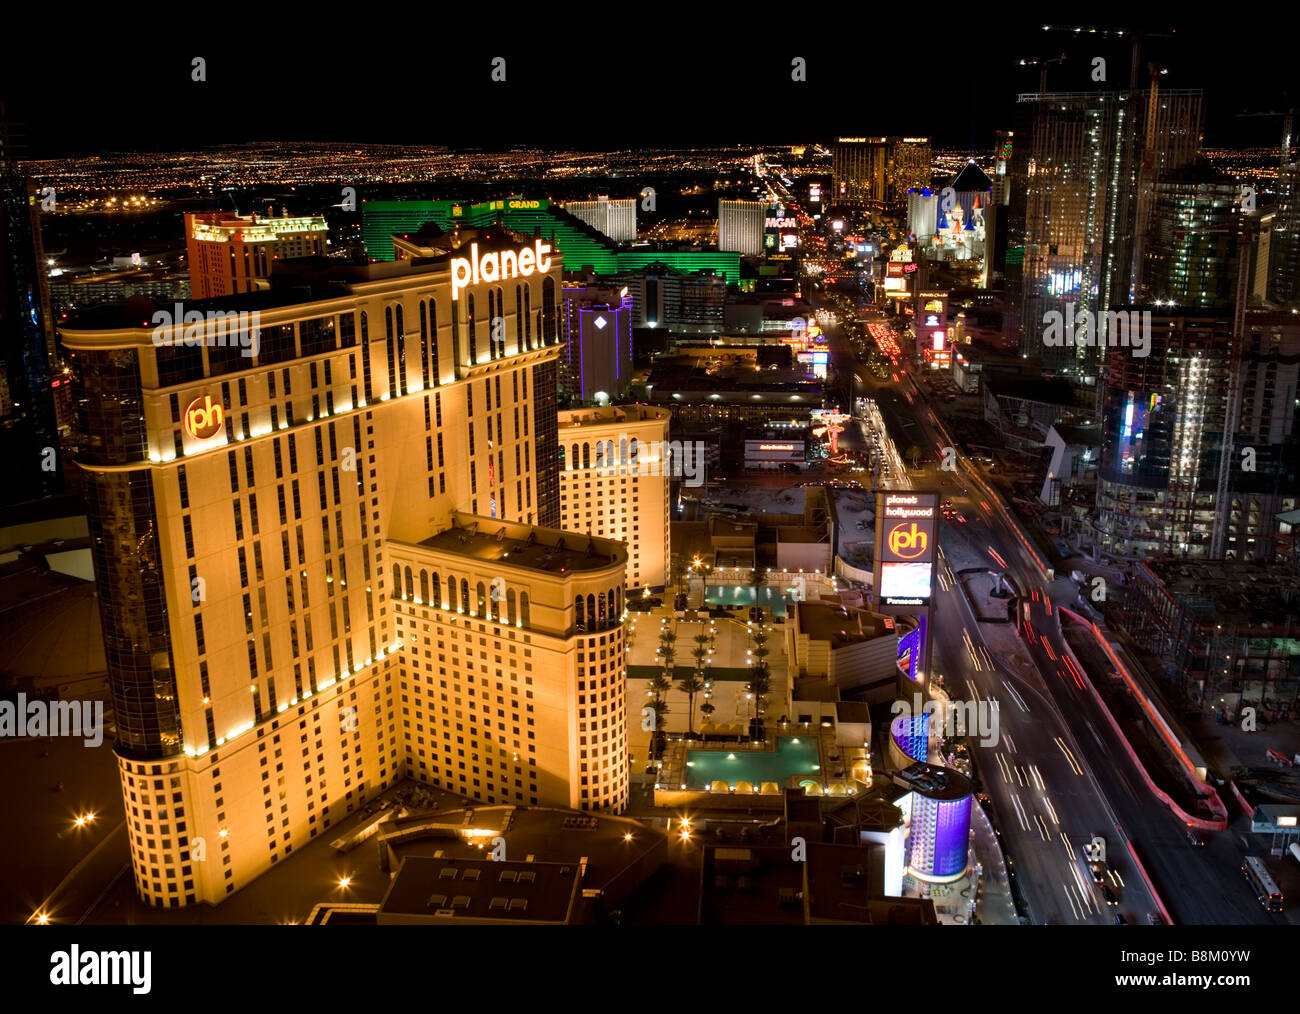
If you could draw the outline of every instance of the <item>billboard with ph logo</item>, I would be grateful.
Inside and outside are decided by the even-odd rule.
[[[929,609],[937,535],[938,493],[896,492],[879,491],[877,495],[877,532],[875,584],[878,607],[883,611],[901,613]]]

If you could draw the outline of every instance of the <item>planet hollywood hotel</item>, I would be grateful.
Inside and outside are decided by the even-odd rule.
[[[219,902],[405,776],[486,802],[621,811],[628,794],[622,619],[627,550],[618,541],[561,532],[555,387],[561,258],[544,242],[493,227],[422,236],[420,253],[389,264],[351,265],[316,258],[279,264],[268,290],[204,301],[202,309],[249,311],[259,330],[255,357],[237,343],[213,340],[158,344],[148,313],[85,314],[61,330],[77,364],[78,430],[135,878],[140,897],[160,907]]]

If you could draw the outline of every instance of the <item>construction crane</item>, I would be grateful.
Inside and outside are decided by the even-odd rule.
[[[1066,54],[1062,52],[1059,56],[1050,58],[1038,57],[1019,59],[1018,66],[1041,66],[1040,76],[1039,93],[1046,92],[1046,80],[1047,68],[1049,64],[1063,64],[1066,59]]]

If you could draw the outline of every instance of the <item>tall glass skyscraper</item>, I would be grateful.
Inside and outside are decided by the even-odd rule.
[[[1200,145],[1203,97],[1199,90],[1161,90],[1153,104],[1149,91],[1136,92],[1131,104],[1125,91],[1020,94],[1013,152],[1008,268],[1008,300],[1019,307],[1020,347],[1026,354],[1041,355],[1045,369],[1094,385],[1099,379],[1102,358],[1095,347],[1045,345],[1043,315],[1054,310],[1065,316],[1067,302],[1093,313],[1133,300],[1135,248],[1147,225],[1149,200],[1143,197],[1153,180],[1192,161]]]
[[[4,500],[14,502],[51,495],[63,490],[62,459],[51,382],[52,331],[48,331],[50,318],[40,265],[39,201],[35,191],[17,168],[14,133],[0,105],[0,356],[4,367],[3,390],[0,400],[0,453],[8,464]]]

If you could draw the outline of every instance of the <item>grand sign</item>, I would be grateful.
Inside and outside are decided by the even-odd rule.
[[[518,277],[528,277],[537,272],[545,273],[550,270],[552,246],[538,238],[532,247],[525,247],[519,250],[493,251],[479,255],[477,243],[470,243],[470,258],[453,257],[451,261],[452,287],[452,298],[457,301],[460,289],[483,282],[496,282]]]

